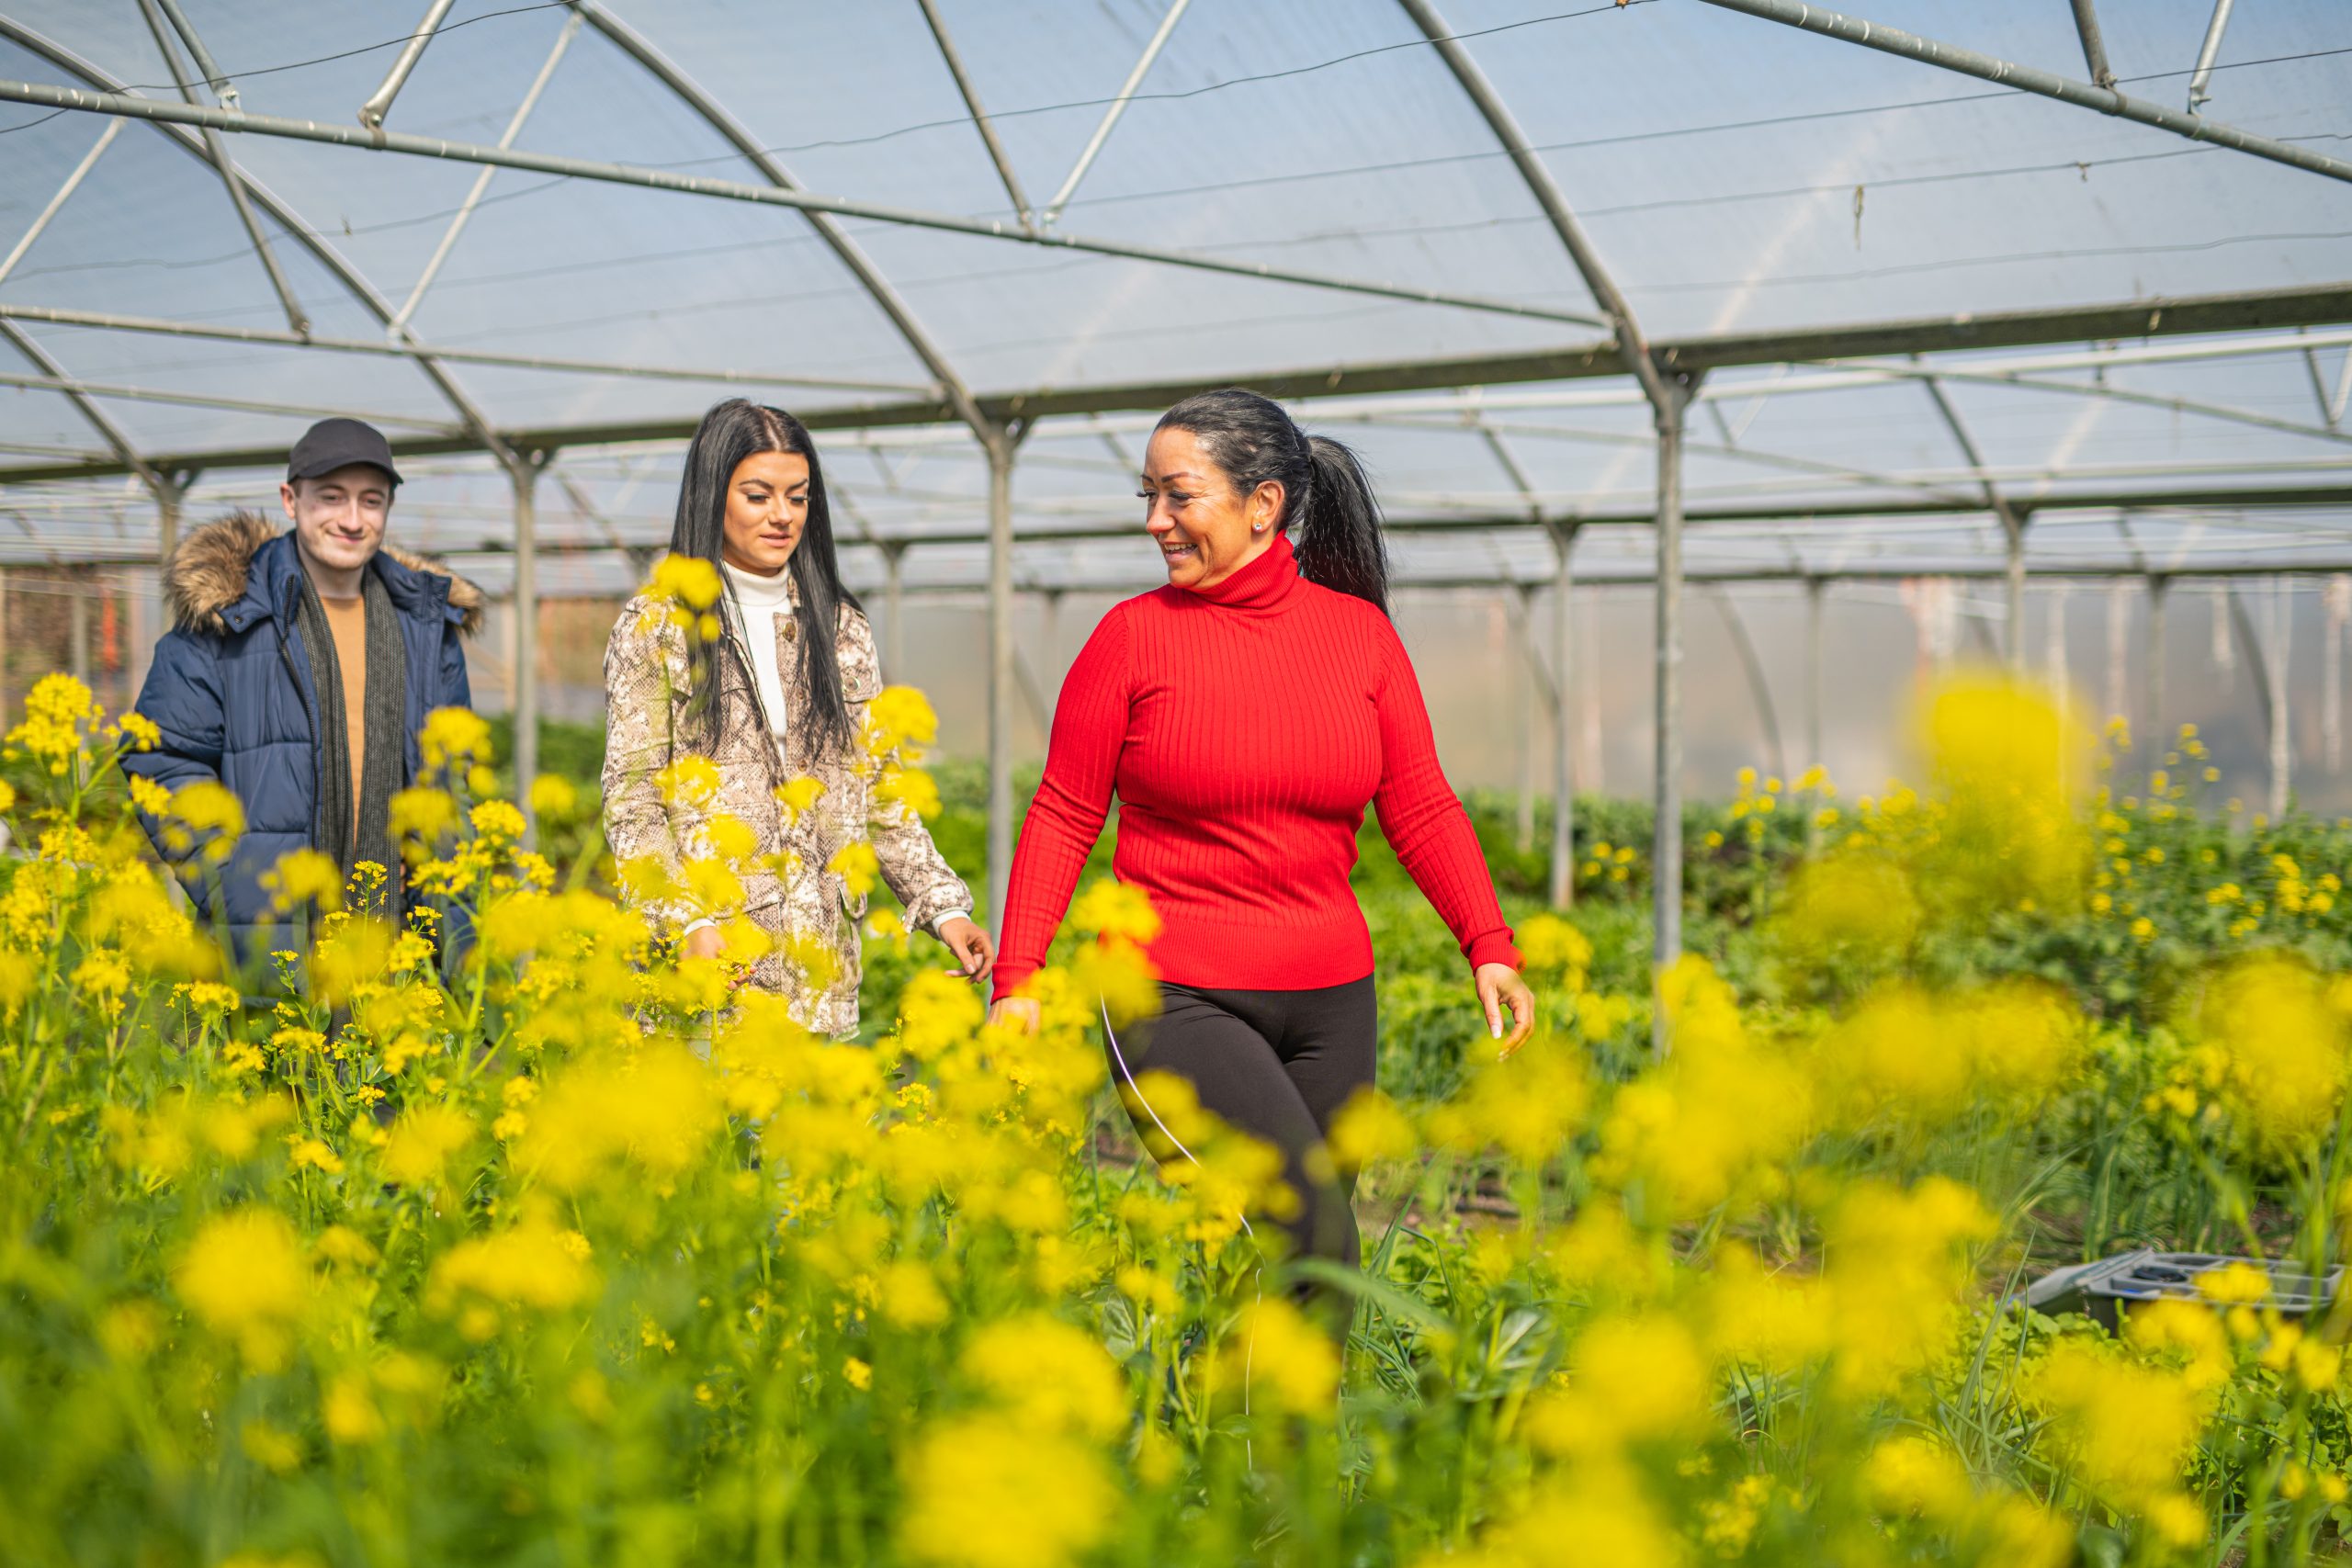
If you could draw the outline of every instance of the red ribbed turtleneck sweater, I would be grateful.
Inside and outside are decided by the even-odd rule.
[[[1373,604],[1303,580],[1288,539],[1280,536],[1261,557],[1209,589],[1162,588],[1116,605],[1099,625],[1068,674],[1057,707],[1043,782],[1027,816],[1013,863],[994,994],[1005,997],[1040,966],[1115,794],[1122,806],[1114,874],[1147,892],[1165,928],[1149,953],[1164,979],[1205,988],[1295,990],[1348,984],[1374,971],[1369,931],[1348,883],[1366,805],[1373,805],[1402,863],[1450,927],[1471,964],[1520,962],[1468,818],[1442,773],[1418,681],[1393,626]]]

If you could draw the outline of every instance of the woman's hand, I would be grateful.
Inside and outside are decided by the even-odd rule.
[[[1008,997],[994,1003],[989,1010],[987,1020],[989,1025],[1010,1027],[1023,1034],[1036,1034],[1041,1023],[1041,1007],[1037,1000],[1032,998]]]
[[[1475,973],[1476,991],[1485,1010],[1492,1036],[1500,1042],[1498,1059],[1508,1059],[1519,1050],[1532,1035],[1534,1022],[1534,1003],[1532,991],[1519,973],[1509,964],[1489,963],[1478,965]],[[1514,1023],[1507,1036],[1503,1027],[1503,1010],[1509,1008]]]
[[[937,928],[937,938],[958,960],[961,976],[976,983],[986,979],[993,968],[995,951],[989,934],[967,917],[957,916],[943,921]]]
[[[689,959],[718,959],[723,955],[725,941],[720,926],[707,923],[692,931],[684,937],[681,946],[682,957]]]

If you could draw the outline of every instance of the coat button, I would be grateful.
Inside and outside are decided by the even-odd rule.
[[[797,640],[797,621],[786,621],[784,629],[787,641]]]

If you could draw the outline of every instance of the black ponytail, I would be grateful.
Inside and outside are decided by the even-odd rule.
[[[1305,434],[1281,406],[1253,391],[1227,389],[1188,397],[1166,413],[1158,427],[1188,430],[1244,498],[1270,480],[1283,485],[1285,503],[1276,529],[1291,534],[1301,574],[1319,585],[1365,600],[1386,614],[1389,565],[1378,502],[1355,452],[1337,440]]]
[[[821,466],[811,435],[803,423],[785,411],[732,398],[707,410],[688,447],[670,549],[721,565],[728,492],[739,464],[757,453],[780,452],[803,457],[809,470],[808,510],[802,535],[787,566],[796,592],[802,635],[797,637],[797,673],[810,699],[810,712],[793,717],[812,727],[810,751],[820,756],[846,749],[855,740],[839,667],[835,634],[841,608],[858,604],[841,580]],[[738,642],[745,621],[723,574],[730,635],[717,646],[688,637],[691,691],[684,713],[692,745],[708,752],[734,725],[757,722],[750,713],[728,713],[728,683],[719,679],[718,659],[730,659],[741,676],[740,689],[751,691],[754,679]]]

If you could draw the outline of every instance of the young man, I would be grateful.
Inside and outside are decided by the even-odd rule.
[[[216,779],[241,799],[247,830],[218,874],[190,886],[247,953],[282,945],[263,876],[288,851],[315,847],[348,873],[360,861],[379,863],[397,879],[390,908],[398,912],[401,860],[389,826],[389,800],[419,773],[418,730],[432,709],[471,703],[460,634],[477,627],[481,593],[435,564],[384,547],[398,474],[382,434],[356,420],[334,418],[317,423],[294,446],[279,498],[292,529],[282,533],[257,513],[239,512],[193,531],[174,553],[165,579],[174,627],[160,642],[137,709],[160,728],[160,747],[125,759],[125,768],[169,788]],[[175,859],[152,818],[145,824],[167,860]]]

